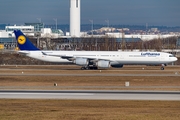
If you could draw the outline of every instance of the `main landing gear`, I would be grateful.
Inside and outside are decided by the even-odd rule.
[[[88,70],[90,68],[87,66],[85,67],[81,67],[81,70]]]
[[[80,70],[87,70],[91,69],[96,70],[99,68],[95,66],[84,66],[80,68],[82,69]]]

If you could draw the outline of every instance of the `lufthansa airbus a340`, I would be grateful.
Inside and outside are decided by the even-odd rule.
[[[162,65],[160,70],[164,70],[164,66],[166,66],[166,64],[171,63],[177,61],[177,58],[172,54],[161,52],[132,52],[112,51],[53,51],[49,51],[41,50],[34,46],[28,38],[19,30],[15,30],[14,32],[15,34],[19,49],[18,53],[23,54],[29,57],[43,61],[49,62],[64,63],[68,63],[70,62],[83,67],[80,69],[90,69],[91,67],[96,68],[111,68],[109,67],[122,68],[124,64],[128,65]]]

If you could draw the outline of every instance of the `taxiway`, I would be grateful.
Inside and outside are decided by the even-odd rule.
[[[1,90],[0,93],[0,99],[74,99],[93,100],[160,100],[179,101],[180,99],[180,92],[174,91],[133,91],[107,91],[105,90],[101,91],[97,91],[93,90],[91,91],[77,90],[61,91],[45,90],[47,91],[28,90],[17,90],[19,91],[14,90],[10,91],[12,90],[6,91],[8,90]]]

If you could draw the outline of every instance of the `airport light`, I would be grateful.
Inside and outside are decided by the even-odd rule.
[[[57,29],[57,18],[52,19],[56,22],[56,31]]]
[[[40,21],[38,22],[41,23],[41,18],[36,18]]]
[[[92,37],[93,35],[93,23],[94,25],[93,20],[88,20],[90,21],[92,25],[91,24],[92,33]]]
[[[104,21],[107,23],[107,27],[109,28],[109,20],[108,19]]]
[[[39,22],[40,24],[41,22],[41,18],[37,18],[37,19]],[[40,27],[38,23],[37,26],[38,24],[38,29],[37,27],[38,31],[40,31]]]

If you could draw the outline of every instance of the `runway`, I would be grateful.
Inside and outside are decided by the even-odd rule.
[[[131,69],[129,66],[122,70],[117,69],[107,70],[67,70],[57,66],[20,66],[16,67],[10,66],[7,68],[0,68],[0,76],[3,82],[0,87],[0,99],[73,99],[77,100],[81,99],[86,100],[169,100],[173,100],[180,101],[180,91],[175,92],[172,90],[179,90],[179,78],[180,74],[179,67],[170,67],[163,71],[154,69],[144,70],[141,66],[135,68],[138,70],[134,70],[134,65]],[[129,81],[131,86],[127,87],[123,86],[125,81]],[[54,83],[58,83],[58,86],[54,87]],[[157,90],[168,90],[164,92],[162,91],[154,91]],[[146,91],[150,89],[152,91]],[[34,69],[33,67],[38,67]],[[44,67],[48,67],[47,69]]]
[[[161,100],[176,101],[180,101],[180,92],[178,91],[127,91],[101,90],[74,90],[61,90],[57,91],[49,90],[44,91],[36,90],[1,90],[0,93],[0,99],[75,99],[80,100],[78,99],[89,100]]]
[[[34,74],[24,73],[16,74],[18,73],[14,74],[16,73],[0,73],[0,76],[76,76],[74,77],[79,76],[180,76],[180,75],[179,73],[165,74],[120,74],[106,73],[100,73],[86,74],[54,74],[56,73],[48,74],[40,74],[32,73]]]

